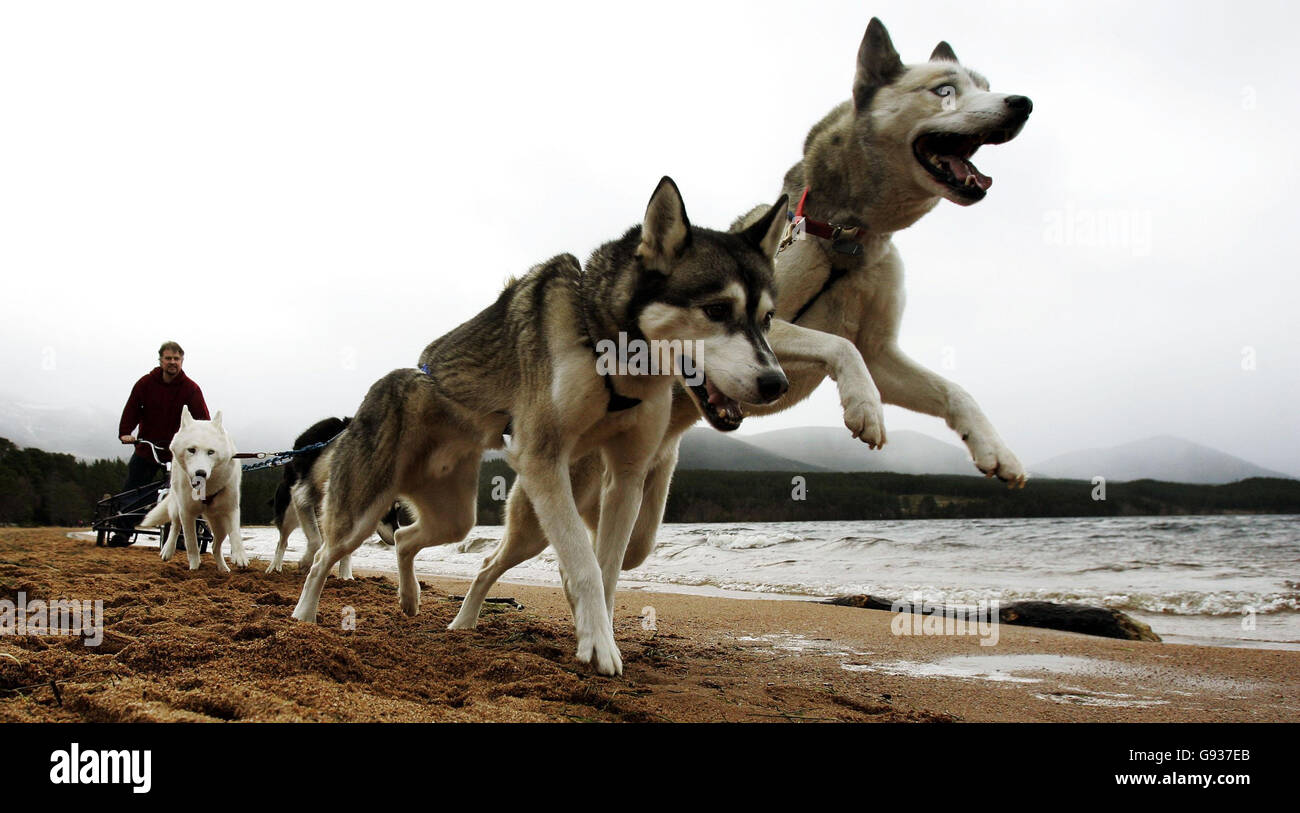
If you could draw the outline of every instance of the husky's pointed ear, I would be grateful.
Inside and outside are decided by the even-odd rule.
[[[958,63],[959,60],[952,48],[946,41],[940,41],[930,56],[930,62],[947,61]]]
[[[181,412],[180,428],[183,429],[194,421],[189,410],[188,405],[183,405]]]
[[[772,205],[765,215],[742,232],[742,236],[749,242],[760,249],[769,260],[774,259],[779,242],[787,221],[787,211],[788,199],[787,195],[782,195],[778,201]]]
[[[647,268],[668,274],[675,260],[690,243],[690,226],[680,193],[674,181],[669,176],[664,176],[650,199],[644,218],[640,243],[636,252]]]
[[[853,98],[856,110],[861,113],[868,109],[876,91],[896,79],[904,71],[904,66],[885,28],[878,18],[873,17],[868,25],[859,49],[857,67],[853,90]]]
[[[212,423],[216,429],[222,429],[222,413],[219,409],[212,418]]]

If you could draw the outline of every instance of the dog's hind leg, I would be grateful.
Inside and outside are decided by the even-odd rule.
[[[414,524],[400,528],[395,535],[398,570],[398,590],[400,606],[406,615],[413,616],[419,612],[420,587],[414,572],[414,558],[419,551],[426,547],[456,542],[468,535],[476,520],[478,474],[481,461],[476,454],[460,459],[445,476],[424,480],[417,490],[413,489],[402,494],[414,505],[418,518]]]
[[[322,546],[322,536],[315,506],[314,492],[306,491],[307,486],[295,487],[295,509],[298,513],[300,524],[308,543],[299,564],[300,570],[310,567]],[[346,552],[339,561],[339,577],[345,579],[353,579],[350,563],[351,554]]]
[[[612,628],[616,587],[631,535],[641,509],[648,465],[651,459],[644,452],[645,448],[656,449],[658,440],[633,431],[607,440],[601,456],[605,465],[600,501],[600,514],[595,543],[595,552],[601,572],[606,611]]]
[[[246,568],[249,564],[249,560],[242,541],[240,508],[236,506],[230,519],[229,534],[231,542],[231,550],[232,560],[237,568]]]
[[[495,582],[509,569],[535,556],[547,547],[548,542],[540,526],[528,496],[520,484],[516,483],[508,495],[506,509],[506,522],[502,540],[492,554],[486,558],[466,595],[459,612],[448,628],[453,629],[470,629],[476,626],[483,602]]]
[[[318,518],[317,507],[318,494],[308,482],[301,481],[292,488],[292,508],[297,515],[299,525],[307,541],[307,546],[299,561],[299,569],[304,570],[311,567],[316,555],[323,545],[322,535]]]
[[[325,543],[317,553],[305,581],[300,598],[292,615],[297,620],[311,622],[315,620],[324,583],[333,566],[363,543],[370,534],[392,500],[392,494],[387,494],[359,511],[351,512],[336,504],[333,497],[327,497],[327,510],[325,520],[324,537]]]
[[[670,485],[677,461],[679,439],[671,439],[671,451],[662,456],[646,476],[640,510],[620,566],[624,571],[640,566],[653,550],[666,505]]]
[[[294,529],[299,527],[299,516],[296,508],[291,502],[286,508],[277,525],[279,532],[279,538],[274,556],[266,571],[267,573],[276,572],[281,572],[283,564],[283,559],[289,537]]]

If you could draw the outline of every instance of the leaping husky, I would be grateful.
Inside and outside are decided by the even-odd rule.
[[[875,449],[885,442],[882,401],[943,418],[965,443],[978,470],[1016,487],[1025,484],[1025,469],[966,390],[916,363],[897,345],[904,300],[903,267],[891,235],[910,226],[945,199],[966,207],[985,198],[993,182],[970,161],[980,146],[1008,142],[1020,132],[1033,107],[1027,96],[992,93],[986,78],[960,64],[951,46],[941,41],[925,64],[904,65],[881,21],[871,19],[858,52],[851,99],[839,105],[811,129],[805,141],[803,159],[785,174],[784,191],[793,208],[776,263],[777,315],[768,339],[789,377],[790,389],[782,399],[768,405],[744,404],[745,414],[768,414],[788,408],[808,397],[827,376],[837,382],[845,423],[853,435]],[[545,549],[548,537],[533,515],[524,487],[518,482],[508,497],[506,534],[497,550],[485,560],[452,626],[472,627],[490,587],[508,569]],[[676,392],[670,426],[648,474],[640,510],[622,566],[635,569],[650,554],[662,517],[681,437],[699,416],[690,398]],[[595,455],[573,462],[573,489],[585,518],[593,527],[602,514],[597,501],[603,465]],[[738,220],[732,229],[742,229],[767,211],[761,207]]]
[[[789,385],[764,336],[775,314],[771,264],[784,224],[785,196],[743,232],[718,232],[691,226],[676,184],[665,176],[649,201],[642,224],[593,252],[584,272],[573,255],[559,255],[508,285],[493,305],[425,348],[420,369],[396,370],[374,383],[346,431],[321,457],[329,460],[322,526],[324,546],[314,561],[293,616],[301,621],[314,621],[326,575],[335,562],[361,544],[398,496],[415,509],[417,522],[396,532],[400,605],[408,616],[418,613],[420,590],[412,562],[420,548],[462,540],[474,525],[480,460],[485,449],[503,447],[502,434],[509,424],[512,440],[506,456],[531,498],[536,519],[554,545],[577,630],[577,658],[604,674],[622,673],[622,661],[612,630],[614,591],[649,469],[668,429],[674,380],[687,376],[692,405],[728,427],[739,423],[738,403],[770,403]],[[594,552],[571,488],[570,461],[596,455],[605,466]],[[604,353],[631,340],[667,350],[671,363],[650,372],[610,361]]]

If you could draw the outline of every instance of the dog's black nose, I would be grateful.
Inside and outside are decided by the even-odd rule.
[[[208,475],[205,470],[195,470],[195,476],[201,478],[206,478]]]
[[[1032,112],[1033,106],[1031,99],[1025,96],[1015,95],[1006,97],[1005,102],[1009,108],[1027,117]]]
[[[768,371],[759,376],[758,381],[759,394],[764,403],[769,403],[777,399],[788,390],[788,380],[782,371]]]

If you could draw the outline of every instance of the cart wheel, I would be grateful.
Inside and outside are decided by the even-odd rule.
[[[96,539],[96,546],[101,547],[106,546],[107,531],[103,529],[97,530]]]

